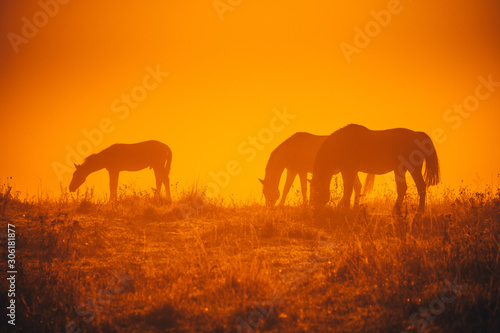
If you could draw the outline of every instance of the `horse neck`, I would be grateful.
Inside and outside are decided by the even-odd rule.
[[[315,163],[315,167],[313,171],[313,181],[317,184],[323,184],[321,185],[328,184],[329,187],[329,185],[332,177],[334,173],[339,171],[340,170],[335,170],[335,168],[330,165],[331,164],[326,161],[321,161],[320,159],[320,163]]]
[[[86,173],[87,175],[97,171],[101,169],[105,168],[105,164],[100,154],[96,154],[89,156],[81,166]]]
[[[323,184],[327,183],[329,185],[333,175],[333,171],[327,170],[326,169],[318,172],[313,173],[313,179],[316,178],[315,181],[317,181],[318,184]]]
[[[271,156],[266,167],[266,172],[265,179],[266,183],[267,183],[273,186],[278,186],[282,174],[285,168],[285,165],[280,161],[279,157],[275,156],[276,155],[271,155]]]

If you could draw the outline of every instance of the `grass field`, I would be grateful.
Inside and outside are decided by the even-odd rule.
[[[177,191],[171,206],[157,201],[149,194],[122,190],[118,203],[109,204],[88,192],[75,196],[63,195],[57,198],[38,197],[19,200],[3,186],[0,199],[2,259],[7,262],[7,224],[16,225],[16,330],[22,332],[412,332],[500,332],[500,188],[477,192],[465,187],[457,191],[438,189],[429,196],[427,214],[422,218],[415,218],[413,203],[417,202],[415,194],[408,194],[406,208],[401,216],[391,216],[394,192],[367,199],[361,207],[344,216],[332,209],[322,219],[314,218],[310,208],[295,204],[269,209],[259,204],[205,199],[194,191]],[[8,281],[4,278],[0,282],[3,310],[7,305]],[[4,315],[0,327],[13,328]]]

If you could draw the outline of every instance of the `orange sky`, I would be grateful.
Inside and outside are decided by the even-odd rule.
[[[359,123],[373,129],[404,127],[431,133],[438,127],[444,131],[446,139],[436,145],[441,164],[443,183],[455,186],[462,180],[470,184],[477,174],[488,184],[500,171],[500,130],[500,87],[481,88],[480,92],[489,94],[467,118],[446,110],[476,94],[480,76],[500,83],[500,5],[498,1],[389,1],[326,1],[305,2],[250,0],[217,1],[231,8],[219,14],[212,0],[200,1],[175,0],[125,3],[121,1],[70,0],[56,8],[53,0],[42,0],[53,16],[43,14],[39,1],[8,2],[0,4],[0,63],[2,76],[0,82],[0,175],[2,182],[9,176],[17,190],[31,194],[42,192],[58,194],[60,180],[66,188],[71,178],[71,172],[63,172],[60,179],[54,170],[54,162],[66,166],[67,146],[76,149],[86,138],[82,131],[91,131],[108,118],[113,124],[91,147],[95,153],[116,142],[130,143],[151,139],[163,141],[173,149],[172,181],[181,188],[210,181],[209,173],[222,171],[230,160],[237,160],[242,170],[220,191],[224,195],[232,194],[241,199],[260,198],[261,185],[256,178],[264,176],[265,165],[271,151],[286,138],[298,131],[328,134],[349,123]],[[252,157],[239,153],[238,148],[269,125],[275,111],[284,109],[296,116]],[[369,33],[374,36],[347,59],[340,47],[347,43],[355,47],[355,28],[377,27],[372,12],[392,10],[390,22]],[[154,186],[152,171],[121,174],[120,182],[146,188]],[[86,184],[107,194],[107,173],[102,171],[89,177]],[[122,96],[146,91],[144,99],[129,107],[120,100]],[[141,88],[148,69],[170,74],[146,83],[151,90]],[[26,21],[38,23],[37,32],[25,27]]]

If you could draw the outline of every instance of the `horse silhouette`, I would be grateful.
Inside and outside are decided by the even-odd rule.
[[[68,189],[72,192],[76,191],[85,181],[87,176],[92,173],[105,168],[109,172],[110,200],[116,200],[119,174],[120,171],[138,171],[148,167],[154,170],[156,181],[156,186],[155,197],[160,195],[162,183],[165,187],[168,201],[171,201],[169,176],[172,158],[172,153],[170,148],[166,145],[154,140],[131,144],[114,144],[98,153],[88,156],[81,165],[74,164],[76,168]]]
[[[314,164],[311,188],[311,202],[317,208],[326,205],[329,199],[329,186],[332,175],[340,171],[342,175],[344,185],[344,208],[348,210],[350,203],[346,198],[350,198],[357,173],[362,172],[376,174],[383,174],[394,171],[397,185],[397,198],[394,208],[395,212],[399,212],[407,189],[405,175],[408,170],[416,184],[420,199],[418,209],[419,214],[424,212],[425,207],[426,187],[438,184],[440,179],[438,159],[434,145],[427,134],[402,128],[382,130],[370,130],[363,126],[352,124],[344,127],[331,134],[319,148]],[[425,159],[425,181],[421,171]]]
[[[321,136],[303,132],[299,132],[294,134],[278,146],[271,154],[266,167],[265,176],[264,180],[259,179],[263,186],[263,192],[268,206],[274,206],[276,202],[280,197],[279,184],[281,176],[284,170],[287,169],[287,175],[282,195],[279,204],[283,205],[289,192],[290,188],[298,173],[300,181],[303,203],[307,204],[307,174],[313,172],[314,160],[317,152],[328,136]],[[358,203],[362,186],[358,176],[356,176],[354,185],[355,195],[355,203]],[[365,182],[365,194],[373,187],[374,175],[368,175]]]

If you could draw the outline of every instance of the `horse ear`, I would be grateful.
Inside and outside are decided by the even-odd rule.
[[[262,184],[263,186],[265,184],[264,180],[263,180],[259,178],[259,180]]]
[[[74,165],[77,170],[80,166],[81,165],[76,164],[75,162]]]

